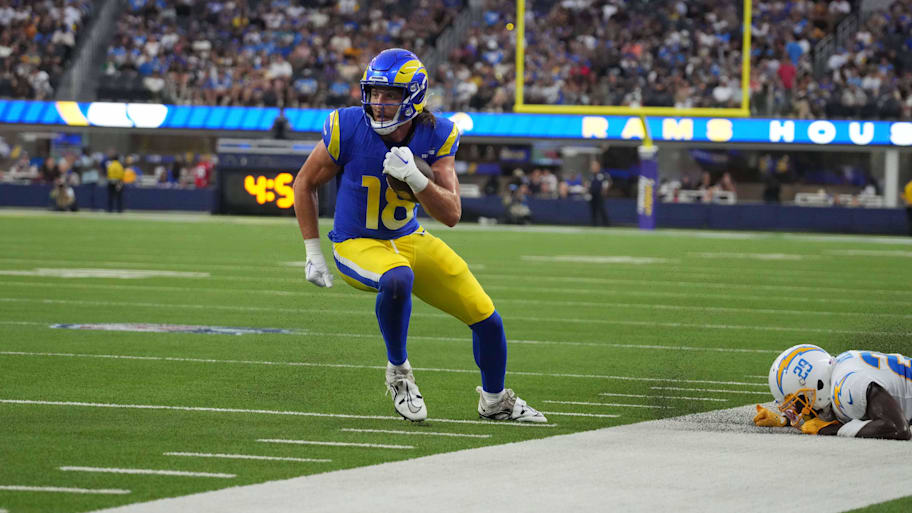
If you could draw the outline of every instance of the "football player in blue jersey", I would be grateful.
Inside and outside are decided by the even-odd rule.
[[[429,215],[448,226],[454,226],[462,216],[459,188],[454,166],[460,135],[455,123],[426,111],[428,72],[414,53],[401,49],[388,49],[375,56],[361,78],[362,106],[333,110],[325,121],[321,140],[303,164],[294,182],[294,208],[306,248],[305,278],[319,287],[331,287],[333,278],[321,251],[318,228],[316,190],[334,177],[338,185],[333,229],[329,234],[336,266],[345,282],[358,289],[376,293],[375,312],[387,351],[386,383],[397,412],[411,422],[427,419],[427,410],[408,360],[406,346],[412,295],[466,323],[472,330],[474,357],[482,375],[478,411],[481,418],[527,422],[546,422],[546,418],[504,386],[507,350],[503,323],[492,302],[459,255],[416,222],[417,204],[404,198],[388,185],[387,176],[406,183]],[[434,178],[427,178],[415,164],[418,156],[429,164]]]

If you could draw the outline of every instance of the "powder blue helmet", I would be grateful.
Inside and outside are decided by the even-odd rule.
[[[384,135],[391,133],[398,127],[414,118],[423,111],[426,103],[428,78],[426,69],[414,53],[403,49],[386,49],[373,58],[367,67],[361,80],[362,104],[372,127],[377,134]],[[371,86],[401,87],[403,94],[397,112],[390,120],[375,121],[371,107],[370,96]]]

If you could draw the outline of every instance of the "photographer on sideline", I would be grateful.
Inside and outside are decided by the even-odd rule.
[[[59,211],[67,211],[74,212],[78,211],[74,189],[65,182],[63,178],[58,178],[55,182],[53,188],[50,193],[51,205],[52,210]]]

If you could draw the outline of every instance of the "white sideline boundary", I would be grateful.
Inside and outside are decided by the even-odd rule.
[[[478,448],[377,465],[220,490],[103,510],[107,513],[297,513],[304,503],[308,512],[369,511],[391,511],[403,509],[404,500],[425,510],[445,513],[471,511],[513,511],[536,512],[574,511],[676,512],[787,511],[794,509],[794,494],[772,492],[785,489],[795,477],[802,482],[802,500],[819,513],[844,511],[907,496],[912,474],[912,460],[895,457],[898,451],[905,452],[909,442],[787,435],[751,425],[754,407],[748,406],[503,445]],[[406,496],[389,489],[390,476],[409,476]],[[495,474],[498,490],[513,490],[509,493],[480,493]],[[850,468],[851,480],[833,479]],[[884,461],[890,461],[890,472],[883,472]]]

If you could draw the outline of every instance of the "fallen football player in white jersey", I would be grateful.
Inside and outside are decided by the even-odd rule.
[[[780,414],[758,404],[755,425],[766,427],[795,427],[808,434],[904,440],[911,439],[910,422],[912,415],[912,365],[909,358],[898,354],[887,354],[871,351],[847,351],[834,358],[818,346],[802,344],[791,347],[778,356],[770,369],[769,384]]]

